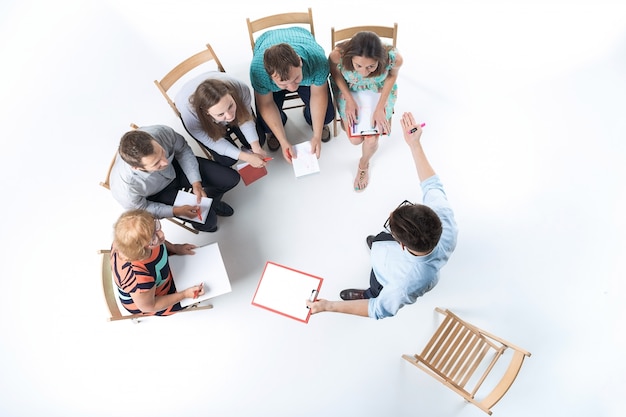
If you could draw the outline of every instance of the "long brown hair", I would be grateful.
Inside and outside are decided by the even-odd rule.
[[[389,45],[384,45],[379,37],[375,32],[363,31],[357,33],[350,39],[337,45],[342,55],[342,63],[343,67],[350,71],[354,71],[354,67],[352,61],[352,57],[363,57],[376,60],[378,63],[376,70],[369,74],[368,77],[378,76],[387,71],[387,67],[389,64],[389,51],[394,48]]]
[[[225,136],[227,128],[225,124],[215,122],[212,117],[208,114],[208,110],[219,102],[225,95],[231,95],[236,104],[237,108],[235,118],[229,125],[239,125],[249,120],[253,119],[251,109],[244,107],[243,100],[238,91],[231,83],[224,81],[213,79],[209,79],[204,81],[197,87],[195,92],[189,99],[203,128],[211,139],[215,141]]]

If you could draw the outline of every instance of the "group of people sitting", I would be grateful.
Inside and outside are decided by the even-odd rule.
[[[330,89],[332,88],[344,129],[349,129],[360,117],[352,92],[370,90],[381,94],[371,119],[379,134],[348,137],[354,145],[363,145],[353,188],[358,192],[367,188],[369,163],[377,148],[379,135],[391,133],[391,119],[397,95],[396,79],[403,59],[395,48],[385,45],[374,32],[359,32],[353,38],[337,45],[328,57],[309,31],[298,27],[268,30],[257,39],[250,68],[250,79],[254,94],[254,110],[251,92],[247,84],[223,72],[205,73],[187,82],[175,98],[185,129],[210,152],[212,159],[196,157],[184,137],[169,127],[160,125],[142,127],[125,133],[121,139],[118,154],[111,172],[110,183],[113,196],[127,210],[115,224],[111,258],[114,278],[123,305],[132,313],[168,315],[181,309],[179,302],[184,298],[202,294],[204,289],[199,285],[177,292],[167,260],[168,255],[193,254],[193,244],[175,245],[166,241],[158,219],[170,217],[203,220],[190,222],[195,229],[205,232],[216,232],[218,216],[232,216],[235,210],[221,198],[241,181],[239,174],[232,166],[240,160],[262,168],[268,160],[264,145],[272,152],[282,148],[282,155],[289,162],[297,156],[283,128],[288,118],[282,106],[287,92],[297,92],[304,103],[303,116],[312,129],[311,152],[320,158],[322,142],[330,140],[329,124],[336,117]],[[436,285],[439,271],[456,246],[456,224],[441,184],[424,155],[420,142],[422,128],[408,112],[401,119],[405,140],[411,149],[422,186],[425,204],[407,204],[395,210],[389,218],[389,231],[366,238],[373,255],[369,290],[346,290],[341,293],[342,302],[331,302],[323,299],[306,302],[313,312],[335,311],[379,318],[393,316],[404,304],[409,304]],[[189,189],[198,198],[195,205],[173,205],[180,189]],[[204,219],[200,215],[202,197],[212,198],[212,205]],[[241,147],[231,138],[232,132],[240,139]]]

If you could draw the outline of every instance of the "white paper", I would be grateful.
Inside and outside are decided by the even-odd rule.
[[[180,303],[183,307],[227,293],[231,292],[231,285],[224,265],[217,241],[207,246],[199,247],[194,249],[195,255],[174,255],[168,257],[169,263],[177,291],[181,291],[187,288],[203,283],[205,293],[197,298],[185,298]]]
[[[292,164],[296,178],[307,175],[319,172],[320,170],[317,155],[311,152],[311,141],[307,141],[294,145],[291,147],[295,150],[296,158],[292,158]]]
[[[308,321],[310,311],[307,307],[306,300],[311,298],[312,290],[319,291],[323,279],[282,266],[268,261],[252,302],[253,304],[296,319],[302,321]]]
[[[181,206],[186,205],[197,206],[197,196],[192,193],[180,190],[179,190],[173,206]],[[202,220],[197,217],[178,216],[195,222],[204,224],[206,221],[210,207],[211,207],[212,199],[207,197],[202,197],[200,205],[201,211]]]
[[[378,130],[372,124],[372,116],[380,97],[380,93],[369,90],[361,90],[353,93],[353,96],[358,105],[357,116],[359,122],[351,126],[351,131],[353,136],[378,134]]]

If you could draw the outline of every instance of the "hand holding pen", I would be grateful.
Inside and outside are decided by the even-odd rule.
[[[400,123],[402,127],[405,140],[408,143],[415,141],[419,141],[422,133],[422,129],[425,125],[425,123],[418,124],[415,120],[411,112],[405,112],[402,116]]]
[[[204,284],[202,281],[198,286],[194,287],[193,294],[193,299],[197,299],[199,296],[204,294]]]

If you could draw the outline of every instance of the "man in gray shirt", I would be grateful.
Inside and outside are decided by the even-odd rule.
[[[183,216],[193,218],[198,216],[200,199],[205,196],[213,199],[209,213],[204,224],[199,222],[190,222],[194,228],[201,231],[213,232],[217,230],[217,216],[230,216],[235,212],[230,206],[221,200],[224,193],[236,186],[240,180],[239,174],[234,170],[207,159],[196,156],[183,137],[168,126],[156,125],[144,127],[125,133],[120,141],[119,152],[111,172],[110,184],[113,197],[126,209],[145,209],[157,218],[176,217]],[[196,205],[173,206],[179,189],[190,189],[198,198]]]

